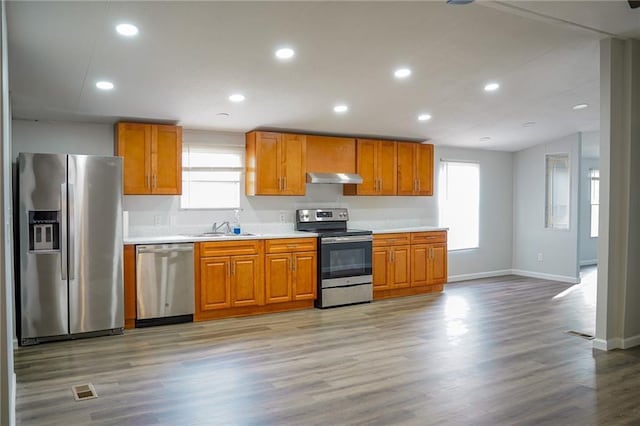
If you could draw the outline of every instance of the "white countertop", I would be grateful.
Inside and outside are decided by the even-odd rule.
[[[373,229],[373,233],[376,234],[396,233],[417,232],[442,231],[447,231],[448,229],[447,227],[427,226],[410,226],[412,227],[391,228],[377,229]]]
[[[150,236],[130,237],[124,238],[124,244],[157,244],[176,243],[195,242],[218,241],[250,240],[261,239],[299,238],[313,237],[317,237],[317,233],[292,231],[290,232],[257,234],[245,235],[201,236],[196,233],[189,235],[190,234],[167,235]]]
[[[250,240],[259,239],[299,238],[314,237],[318,237],[317,233],[293,231],[288,232],[258,233],[247,235],[241,235],[237,236],[233,235],[215,236],[198,235],[197,233],[189,234],[180,234],[130,237],[124,238],[124,244],[159,244],[176,243],[195,242],[218,241]],[[445,231],[449,229],[445,227],[429,226],[410,226],[412,227],[392,228],[385,228],[373,229],[373,234],[403,233],[412,232]]]

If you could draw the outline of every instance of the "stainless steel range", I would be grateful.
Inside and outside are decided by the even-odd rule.
[[[368,302],[372,301],[372,231],[347,229],[348,213],[347,209],[341,208],[334,209],[309,209],[296,211],[296,230],[302,231],[319,233],[318,256],[318,297],[315,304],[317,308],[324,308]]]

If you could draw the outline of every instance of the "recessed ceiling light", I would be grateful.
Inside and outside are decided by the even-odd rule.
[[[217,113],[216,116],[219,117],[223,118],[227,118],[231,115],[229,113],[223,112],[219,112],[221,113]]]
[[[294,50],[290,48],[280,48],[282,49],[278,49],[275,53],[276,57],[280,59],[288,59],[292,58],[295,54]]]
[[[484,86],[484,90],[488,92],[490,92],[498,90],[500,86],[499,83],[493,82],[489,83],[488,83]]]
[[[487,141],[491,140],[491,137],[488,137],[484,136],[486,137],[482,137],[478,140],[485,142],[483,141]]]
[[[421,121],[427,121],[431,119],[433,117],[429,114],[422,114],[418,116],[418,120]]]
[[[580,104],[578,104],[573,106],[572,109],[575,110],[579,110],[584,109],[588,107],[588,104],[584,103]]]
[[[99,81],[96,83],[96,87],[99,89],[104,90],[111,90],[114,88],[114,84],[112,82],[106,81]]]
[[[138,29],[135,25],[127,23],[123,23],[116,26],[116,30],[119,34],[124,36],[131,37],[137,35],[139,31]]]
[[[339,113],[344,113],[348,111],[348,106],[346,105],[338,105],[333,108],[334,112]]]
[[[228,99],[233,102],[241,102],[245,100],[245,96],[241,94],[231,94]]]
[[[397,78],[405,78],[410,76],[411,74],[411,70],[408,68],[399,68],[401,69],[397,69],[394,73],[394,76]]]

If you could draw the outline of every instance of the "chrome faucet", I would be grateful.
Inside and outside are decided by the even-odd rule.
[[[222,232],[227,234],[231,234],[231,229],[230,225],[228,221],[224,221],[219,226],[216,221],[213,223],[212,230],[215,233]],[[226,226],[226,230],[224,232],[223,230]]]

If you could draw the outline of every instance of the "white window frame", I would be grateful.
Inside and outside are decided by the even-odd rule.
[[[590,238],[599,238],[599,225],[597,222],[595,225],[595,236],[594,231],[593,215],[594,207],[598,210],[598,220],[599,218],[599,209],[600,205],[599,200],[600,196],[599,191],[599,186],[600,181],[599,170],[598,168],[590,168],[589,171],[590,197]],[[594,194],[594,181],[598,181],[598,187],[597,189],[598,193],[598,202],[596,203],[593,202]]]
[[[476,161],[458,160],[440,159],[438,189],[438,198],[439,220],[440,226],[449,227],[449,238],[448,251],[461,251],[478,249],[480,246],[480,204],[481,178],[480,163]],[[448,164],[459,164],[472,165],[477,168],[477,200],[471,200],[476,202],[477,206],[470,206],[475,208],[476,215],[475,220],[477,224],[475,240],[473,245],[463,246],[458,247],[451,245],[454,244],[456,231],[455,226],[447,216],[447,211],[453,207],[447,205],[449,180],[447,176],[448,172]]]
[[[236,145],[208,143],[199,142],[195,143],[183,142],[182,173],[181,183],[183,186],[183,192],[180,198],[180,210],[226,210],[224,211],[240,209],[242,191],[243,187],[244,161],[244,146]],[[189,196],[189,191],[185,187],[186,183],[185,172],[198,172],[196,171],[207,172],[239,172],[238,183],[238,192],[237,205],[231,206],[215,206],[215,204],[205,207],[190,207],[189,201],[184,198]],[[185,154],[192,148],[208,151],[212,153],[229,153],[238,154],[240,158],[240,166],[236,167],[223,167],[213,166],[209,167],[203,166],[191,166],[185,163]],[[215,197],[211,199],[215,202]],[[204,181],[207,182],[215,182],[213,181]]]
[[[552,154],[546,154],[544,166],[545,174],[545,216],[544,223],[546,229],[560,231],[566,231],[570,230],[571,222],[571,165],[569,153],[554,153]],[[560,222],[559,218],[558,209],[564,205],[557,202],[557,198],[561,195],[554,189],[558,188],[554,185],[554,180],[558,179],[554,175],[555,168],[549,168],[550,164],[555,163],[560,163],[565,162],[567,174],[566,189],[566,200],[561,200],[566,202],[566,213],[567,223]]]

